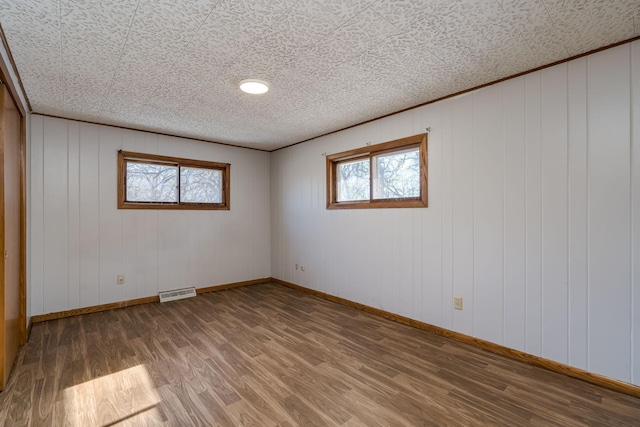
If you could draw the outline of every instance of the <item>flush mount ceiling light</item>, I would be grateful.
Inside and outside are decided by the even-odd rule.
[[[247,79],[240,82],[240,89],[245,92],[251,94],[264,94],[269,90],[268,83],[264,81],[255,79]]]

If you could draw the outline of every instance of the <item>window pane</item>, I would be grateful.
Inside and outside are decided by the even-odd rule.
[[[222,171],[215,169],[209,169],[189,167],[181,167],[180,174],[181,202],[196,203],[222,203]]]
[[[339,163],[336,168],[337,172],[337,202],[350,201],[369,200],[370,196],[370,163],[368,158],[364,159]]]
[[[381,155],[374,157],[374,172],[373,179],[374,199],[411,198],[420,197],[420,178],[419,147],[415,148]]]
[[[161,165],[128,161],[126,165],[126,201],[131,202],[168,202],[177,203],[177,167],[170,165]]]

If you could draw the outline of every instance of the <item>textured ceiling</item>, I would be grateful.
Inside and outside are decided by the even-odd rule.
[[[0,0],[0,21],[34,112],[271,150],[588,51],[640,35],[640,0],[149,0]],[[271,89],[266,95],[252,96],[239,92],[238,82],[249,77],[270,81]]]

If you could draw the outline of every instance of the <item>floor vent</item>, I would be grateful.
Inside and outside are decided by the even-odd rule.
[[[197,296],[196,295],[196,289],[194,287],[188,288],[159,292],[160,303],[162,303],[175,300],[193,297]]]

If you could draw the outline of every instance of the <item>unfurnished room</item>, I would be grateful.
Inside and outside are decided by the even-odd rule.
[[[129,426],[640,426],[640,0],[0,0],[0,426]]]

